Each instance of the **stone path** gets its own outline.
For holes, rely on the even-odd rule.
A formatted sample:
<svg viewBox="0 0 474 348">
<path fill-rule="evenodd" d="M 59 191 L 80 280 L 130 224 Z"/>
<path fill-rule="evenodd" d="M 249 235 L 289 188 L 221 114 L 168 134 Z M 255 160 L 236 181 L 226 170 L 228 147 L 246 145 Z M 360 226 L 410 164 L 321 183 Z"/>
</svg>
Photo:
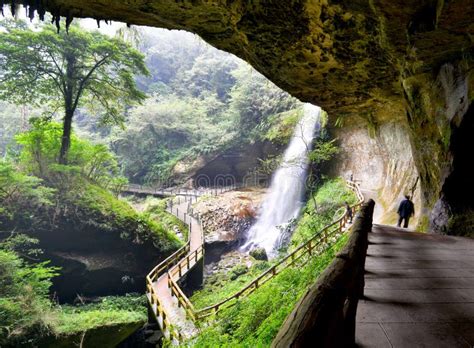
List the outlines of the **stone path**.
<svg viewBox="0 0 474 348">
<path fill-rule="evenodd" d="M 356 340 L 360 347 L 474 347 L 474 239 L 419 233 L 381 225 L 375 225 L 369 237 L 369 246 L 366 264 L 365 287 L 365 298 L 359 302 L 357 317 Z"/>
</svg>

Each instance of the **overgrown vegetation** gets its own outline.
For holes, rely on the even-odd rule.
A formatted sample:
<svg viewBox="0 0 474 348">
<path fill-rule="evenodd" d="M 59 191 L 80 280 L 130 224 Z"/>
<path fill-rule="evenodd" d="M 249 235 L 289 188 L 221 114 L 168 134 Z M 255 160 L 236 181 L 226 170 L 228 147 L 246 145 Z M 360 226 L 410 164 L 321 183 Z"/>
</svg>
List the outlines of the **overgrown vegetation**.
<svg viewBox="0 0 474 348">
<path fill-rule="evenodd" d="M 235 306 L 222 310 L 212 324 L 203 327 L 201 332 L 197 338 L 186 344 L 196 347 L 268 347 L 277 333 L 286 316 L 290 313 L 297 301 L 307 288 L 328 265 L 333 259 L 336 252 L 342 248 L 347 240 L 347 236 L 343 236 L 334 246 L 317 258 L 304 259 L 297 266 L 285 270 L 269 282 L 265 284 L 248 297 L 239 300 Z"/>
<path fill-rule="evenodd" d="M 24 232 L 41 229 L 55 230 L 66 215 L 73 224 L 98 230 L 116 232 L 121 238 L 137 242 L 151 239 L 159 251 L 169 251 L 177 248 L 181 244 L 176 236 L 163 224 L 153 220 L 147 214 L 139 214 L 125 201 L 117 199 L 112 192 L 118 193 L 126 180 L 119 176 L 115 156 L 110 153 L 104 145 L 95 145 L 72 134 L 68 165 L 55 164 L 55 156 L 61 145 L 61 125 L 39 119 L 34 119 L 31 130 L 20 134 L 16 138 L 21 147 L 21 151 L 17 157 L 9 161 L 0 161 L 0 198 L 1 202 L 0 217 L 2 230 L 11 230 L 18 229 Z"/>
<path fill-rule="evenodd" d="M 37 346 L 46 337 L 62 336 L 66 337 L 104 326 L 132 323 L 143 323 L 146 319 L 145 300 L 144 296 L 130 295 L 119 297 L 105 297 L 92 304 L 78 306 L 66 305 L 60 306 L 51 301 L 49 295 L 49 289 L 52 283 L 51 278 L 59 274 L 60 269 L 50 266 L 48 262 L 32 262 L 39 251 L 35 248 L 37 241 L 25 235 L 19 234 L 14 234 L 0 243 L 0 280 L 2 285 L 0 289 L 0 316 L 2 320 L 0 327 L 0 343 L 1 347 Z M 24 260 L 25 255 L 29 261 Z"/>
<path fill-rule="evenodd" d="M 306 289 L 317 277 L 332 260 L 336 251 L 343 247 L 347 237 L 343 236 L 332 248 L 318 257 L 306 258 L 295 267 L 289 268 L 257 290 L 247 298 L 243 298 L 233 307 L 221 311 L 215 321 L 205 328 L 196 340 L 188 344 L 199 347 L 251 347 L 255 346 L 262 347 L 269 346 L 283 321 L 290 312 L 296 302 Z M 354 193 L 347 188 L 343 179 L 327 179 L 314 194 L 314 199 L 309 199 L 301 218 L 292 237 L 290 248 L 297 246 L 311 237 L 342 214 L 344 201 L 355 203 L 357 199 Z M 243 265 L 236 266 L 224 276 L 210 278 L 203 290 L 195 292 L 191 299 L 197 308 L 202 308 L 216 303 L 241 289 L 258 275 L 270 267 L 271 262 L 257 261 L 249 269 L 242 270 L 236 268 L 247 267 Z M 313 206 L 315 201 L 318 202 L 317 207 Z"/>
<path fill-rule="evenodd" d="M 52 305 L 48 298 L 51 281 L 51 277 L 56 274 L 57 269 L 50 267 L 45 263 L 35 264 L 30 265 L 24 261 L 13 251 L 0 244 L 0 317 L 2 318 L 0 326 L 0 346 L 15 346 L 28 345 L 37 337 L 41 336 L 51 328 L 53 321 L 52 310 Z"/>
<path fill-rule="evenodd" d="M 289 134 L 299 114 L 299 102 L 278 88 L 238 59 L 213 48 L 203 46 L 193 36 L 181 35 L 177 41 L 175 35 L 156 31 L 155 33 L 143 32 L 140 46 L 147 56 L 146 60 L 151 72 L 151 77 L 147 80 L 138 80 L 146 87 L 150 97 L 142 106 L 130 110 L 124 131 L 115 129 L 110 136 L 111 146 L 118 155 L 124 166 L 126 176 L 137 182 L 151 182 L 167 180 L 171 176 L 176 165 L 180 161 L 190 163 L 199 156 L 213 156 L 235 146 L 266 140 L 281 144 L 289 140 Z M 182 39 L 188 43 L 183 50 Z M 285 130 L 281 135 L 278 130 Z"/>
<path fill-rule="evenodd" d="M 122 323 L 139 322 L 143 323 L 147 320 L 146 311 L 146 299 L 144 295 L 139 295 L 130 294 L 123 296 L 110 296 L 102 298 L 96 303 L 77 306 L 69 305 L 61 305 L 58 314 L 58 320 L 53 330 L 56 335 L 67 334 L 72 334 L 80 332 L 84 332 L 93 328 L 105 325 L 113 325 Z"/>
<path fill-rule="evenodd" d="M 351 205 L 357 203 L 357 197 L 351 190 L 346 187 L 345 181 L 341 178 L 325 180 L 322 185 L 312 196 L 305 207 L 295 230 L 292 236 L 290 247 L 296 247 L 314 235 L 316 231 L 320 231 L 324 227 L 328 225 L 344 214 L 344 202 L 347 202 Z"/>
</svg>

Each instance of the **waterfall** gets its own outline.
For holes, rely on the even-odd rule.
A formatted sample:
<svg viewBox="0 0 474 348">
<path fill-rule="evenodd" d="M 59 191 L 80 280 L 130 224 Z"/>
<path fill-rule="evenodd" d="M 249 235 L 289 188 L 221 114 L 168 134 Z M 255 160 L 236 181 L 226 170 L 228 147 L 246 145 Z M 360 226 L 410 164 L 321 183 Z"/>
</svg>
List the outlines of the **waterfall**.
<svg viewBox="0 0 474 348">
<path fill-rule="evenodd" d="M 248 231 L 246 243 L 242 246 L 242 251 L 248 251 L 256 247 L 263 247 L 270 257 L 274 254 L 274 250 L 280 247 L 280 241 L 283 227 L 298 217 L 303 201 L 308 165 L 308 156 L 316 131 L 319 131 L 320 108 L 306 102 L 303 108 L 303 116 L 296 126 L 291 140 L 284 154 L 282 163 L 273 176 L 269 190 L 265 197 L 257 220 Z"/>
</svg>

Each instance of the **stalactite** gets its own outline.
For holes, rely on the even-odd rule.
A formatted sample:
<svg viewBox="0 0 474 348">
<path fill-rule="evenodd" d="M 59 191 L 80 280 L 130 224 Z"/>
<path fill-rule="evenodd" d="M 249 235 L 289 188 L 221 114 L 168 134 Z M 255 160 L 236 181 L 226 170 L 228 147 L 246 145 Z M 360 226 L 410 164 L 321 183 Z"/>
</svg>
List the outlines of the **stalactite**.
<svg viewBox="0 0 474 348">
<path fill-rule="evenodd" d="M 16 11 L 16 5 L 14 0 L 12 0 L 11 5 L 11 12 L 13 17 L 15 17 Z"/>
<path fill-rule="evenodd" d="M 40 21 L 44 21 L 46 12 L 45 6 L 49 5 L 47 0 L 20 0 L 22 1 L 14 0 L 6 2 L 4 0 L 0 0 L 0 12 L 2 16 L 5 16 L 4 11 L 4 6 L 8 6 L 10 4 L 11 13 L 13 18 L 18 12 L 19 6 L 22 5 L 25 7 L 25 11 L 26 17 L 32 21 L 35 17 L 36 14 Z M 58 19 L 58 16 L 60 20 L 60 8 L 52 13 L 53 18 L 51 24 L 57 23 Z M 69 13 L 69 22 L 72 22 L 73 15 Z"/>
<path fill-rule="evenodd" d="M 43 21 L 44 21 L 44 18 L 46 11 L 41 0 L 37 0 L 37 10 L 39 17 L 40 20 Z"/>
<path fill-rule="evenodd" d="M 66 33 L 68 33 L 69 28 L 74 18 L 71 14 L 71 11 L 68 10 L 66 17 Z"/>
<path fill-rule="evenodd" d="M 26 8 L 27 10 L 27 16 L 30 20 L 31 22 L 34 18 L 35 14 L 35 10 L 36 10 L 34 6 L 31 5 Z"/>
<path fill-rule="evenodd" d="M 61 32 L 60 31 L 60 18 L 61 20 L 60 12 L 60 8 L 58 8 L 56 12 L 55 19 L 55 24 L 57 29 L 57 33 Z"/>
</svg>

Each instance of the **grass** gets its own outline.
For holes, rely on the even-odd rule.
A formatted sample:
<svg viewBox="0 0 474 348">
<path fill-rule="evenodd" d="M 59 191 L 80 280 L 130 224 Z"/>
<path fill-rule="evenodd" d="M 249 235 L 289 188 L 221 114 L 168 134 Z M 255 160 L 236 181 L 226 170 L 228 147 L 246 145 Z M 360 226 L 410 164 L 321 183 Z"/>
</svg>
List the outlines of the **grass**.
<svg viewBox="0 0 474 348">
<path fill-rule="evenodd" d="M 102 298 L 99 303 L 84 305 L 80 306 L 64 305 L 58 308 L 57 317 L 57 321 L 53 327 L 53 332 L 58 335 L 65 334 L 72 334 L 80 332 L 84 332 L 98 327 L 119 324 L 124 324 L 136 322 L 140 322 L 144 323 L 147 319 L 146 308 L 146 301 L 144 296 L 124 295 L 126 296 L 111 296 Z"/>
<path fill-rule="evenodd" d="M 172 231 L 176 226 L 183 234 L 183 241 L 187 241 L 188 237 L 188 226 L 175 216 L 167 212 L 166 209 L 167 199 L 159 199 L 151 197 L 147 197 L 145 203 L 147 206 L 145 210 L 145 215 L 149 217 L 153 221 L 161 222 L 159 223 L 168 231 Z"/>
<path fill-rule="evenodd" d="M 295 267 L 288 268 L 246 298 L 239 300 L 235 306 L 222 310 L 214 320 L 203 326 L 201 333 L 194 340 L 187 342 L 187 346 L 204 347 L 268 347 L 277 333 L 281 325 L 296 303 L 309 286 L 316 280 L 319 275 L 332 261 L 335 255 L 346 243 L 348 236 L 344 234 L 333 246 L 318 257 L 305 258 Z M 344 212 L 343 203 L 347 200 L 351 205 L 357 201 L 355 194 L 347 188 L 343 179 L 332 179 L 324 182 L 314 195 L 317 207 L 311 197 L 304 210 L 304 214 L 298 223 L 292 238 L 290 249 L 295 247 L 308 239 L 325 226 L 329 224 Z M 270 266 L 269 262 L 261 262 L 254 265 L 244 274 L 233 280 L 232 271 L 211 280 L 211 284 L 206 284 L 205 288 L 195 293 L 191 299 L 198 309 L 218 302 L 239 290 Z"/>
<path fill-rule="evenodd" d="M 306 290 L 308 286 L 312 284 L 333 259 L 336 253 L 345 245 L 348 235 L 343 235 L 332 247 L 317 258 L 307 258 L 295 267 L 289 268 L 283 271 L 272 280 L 261 287 L 248 297 L 238 301 L 236 305 L 220 312 L 214 322 L 209 323 L 208 327 L 203 327 L 201 332 L 197 338 L 187 343 L 188 346 L 201 347 L 268 347 L 277 333 L 281 325 L 296 303 Z"/>
<path fill-rule="evenodd" d="M 138 213 L 124 200 L 119 199 L 107 190 L 95 185 L 89 184 L 85 184 L 79 197 L 76 196 L 71 199 L 71 203 L 80 207 L 84 210 L 83 215 L 86 216 L 88 221 L 93 221 L 96 228 L 106 231 L 117 231 L 122 239 L 131 240 L 138 238 L 142 240 L 146 240 L 151 239 L 156 248 L 162 252 L 168 252 L 177 249 L 183 244 L 170 229 L 170 223 L 178 224 L 178 222 L 172 219 L 169 214 L 165 212 L 165 206 L 161 204 L 155 207 L 153 214 L 156 218 L 152 218 L 150 213 Z M 164 221 L 160 220 L 164 217 Z"/>
<path fill-rule="evenodd" d="M 244 287 L 259 275 L 271 266 L 271 262 L 261 261 L 256 261 L 253 265 L 246 270 L 244 274 L 238 275 L 235 279 L 234 277 L 238 274 L 233 270 L 238 268 L 239 265 L 224 274 L 213 275 L 206 279 L 206 285 L 204 289 L 195 292 L 191 298 L 192 302 L 196 309 L 201 309 L 219 302 L 229 297 Z"/>
<path fill-rule="evenodd" d="M 341 216 L 345 212 L 344 203 L 346 200 L 351 205 L 357 202 L 357 196 L 346 186 L 345 181 L 341 178 L 326 180 L 310 199 L 309 199 L 292 237 L 290 248 L 295 248 L 313 236 L 317 232 Z"/>
</svg>

